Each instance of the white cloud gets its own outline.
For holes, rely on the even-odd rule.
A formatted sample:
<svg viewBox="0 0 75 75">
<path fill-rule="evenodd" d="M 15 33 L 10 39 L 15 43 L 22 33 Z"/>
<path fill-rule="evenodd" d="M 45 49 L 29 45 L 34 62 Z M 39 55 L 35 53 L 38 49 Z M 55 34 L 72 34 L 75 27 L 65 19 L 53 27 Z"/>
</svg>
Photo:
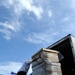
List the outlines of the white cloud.
<svg viewBox="0 0 75 75">
<path fill-rule="evenodd" d="M 51 18 L 53 15 L 52 11 L 50 9 L 48 12 L 49 17 Z"/>
<path fill-rule="evenodd" d="M 1 32 L 5 35 L 3 37 L 7 39 L 8 40 L 10 40 L 12 38 L 13 34 L 12 33 L 20 31 L 21 28 L 18 22 L 13 23 L 15 22 L 11 21 L 13 22 L 9 23 L 6 21 L 4 22 L 0 22 L 0 32 Z"/>
<path fill-rule="evenodd" d="M 32 0 L 19 0 L 19 4 L 21 5 L 21 9 L 29 11 L 34 13 L 39 20 L 41 17 L 41 13 L 42 15 L 43 11 L 42 7 L 39 6 L 39 7 L 35 5 L 34 5 Z"/>
<path fill-rule="evenodd" d="M 10 75 L 11 72 L 17 73 L 20 68 L 21 67 L 23 63 L 17 62 L 2 62 L 4 63 L 0 63 L 0 74 L 5 75 Z M 32 73 L 32 69 L 30 65 L 30 68 L 27 74 L 28 75 L 31 73 Z"/>
<path fill-rule="evenodd" d="M 3 62 L 5 63 L 0 63 L 0 73 L 4 75 L 10 75 L 10 74 L 12 71 L 16 73 L 19 69 L 21 67 L 22 63 L 16 62 Z"/>
<path fill-rule="evenodd" d="M 11 32 L 9 30 L 5 29 L 0 29 L 0 33 L 1 32 L 6 35 L 2 36 L 8 40 L 12 39 L 11 38 Z"/>
<path fill-rule="evenodd" d="M 13 32 L 17 32 L 20 31 L 23 26 L 23 24 L 22 26 L 19 20 L 21 19 L 19 18 L 23 16 L 20 16 L 24 13 L 22 12 L 26 13 L 27 12 L 28 13 L 29 12 L 34 14 L 37 18 L 37 19 L 41 19 L 42 17 L 42 15 L 43 11 L 42 6 L 36 6 L 34 2 L 32 1 L 34 0 L 5 0 L 7 1 L 4 0 L 0 3 L 2 7 L 3 5 L 4 7 L 11 12 L 5 14 L 10 14 L 11 15 L 10 19 L 8 16 L 9 19 L 7 21 L 5 20 L 4 22 L 0 22 L 0 28 L 1 26 L 0 31 L 1 32 L 5 34 L 4 37 L 5 38 L 8 40 L 10 40 L 12 38 Z"/>
<path fill-rule="evenodd" d="M 35 32 L 28 35 L 27 38 L 25 36 L 24 40 L 31 43 L 40 44 L 45 44 L 50 43 L 55 39 L 53 37 L 57 35 L 58 33 L 52 30 L 50 30 L 45 32 L 39 33 L 35 33 Z M 50 33 L 51 33 L 51 34 L 50 35 Z"/>
<path fill-rule="evenodd" d="M 36 34 L 35 30 L 33 34 L 32 31 L 30 35 L 29 32 L 27 37 L 25 37 L 25 40 L 29 42 L 35 43 L 39 44 L 37 43 L 48 43 L 48 40 L 53 39 L 52 36 L 54 36 L 58 33 L 57 28 L 59 29 L 61 28 L 62 29 L 58 32 L 60 33 L 60 31 L 63 31 L 64 26 L 63 28 L 61 20 L 62 21 L 63 21 L 66 28 L 67 28 L 67 27 L 66 23 L 69 22 L 69 19 L 71 20 L 73 20 L 69 18 L 71 18 L 72 18 L 71 15 L 73 13 L 70 13 L 70 16 L 69 13 L 68 14 L 67 10 L 70 11 L 71 9 L 75 10 L 74 7 L 75 9 L 75 0 L 69 1 L 71 0 L 62 1 L 64 0 L 59 1 L 58 4 L 58 6 L 56 7 L 55 7 L 57 4 L 55 6 L 54 3 L 56 1 L 51 1 L 47 0 L 46 3 L 43 1 L 45 0 L 38 1 L 40 0 L 33 1 L 35 0 L 5 0 L 7 1 L 3 0 L 2 3 L 3 1 L 2 5 L 9 10 L 10 10 L 10 14 L 12 14 L 11 19 L 10 17 L 10 21 L 5 22 L 1 22 L 0 25 L 1 29 L 0 27 L 0 33 L 1 31 L 4 35 L 5 33 L 4 38 L 8 39 L 8 40 L 12 38 L 13 34 L 11 33 L 19 32 L 23 26 L 22 24 L 20 24 L 21 19 L 19 18 L 21 18 L 28 13 L 30 13 L 28 14 L 32 13 L 38 18 L 36 19 L 40 19 L 40 20 L 36 22 L 37 21 L 34 21 L 36 25 L 39 24 L 41 24 L 37 26 L 40 26 L 35 29 L 39 29 L 38 28 L 40 29 L 40 27 L 44 27 L 43 28 L 42 30 L 46 30 L 44 29 L 46 26 L 46 29 L 48 29 L 47 27 L 55 28 L 55 31 L 53 32 L 49 30 L 49 33 L 48 31 L 43 33 L 41 30 L 38 34 L 37 32 Z M 61 5 L 63 6 L 58 10 L 57 7 L 59 6 Z M 62 19 L 62 17 L 66 15 L 66 14 L 69 15 L 69 16 L 67 16 Z M 33 17 L 29 15 L 30 16 L 26 16 L 25 18 L 27 17 L 31 18 L 30 17 L 34 18 Z M 57 27 L 57 24 L 60 24 L 62 25 L 60 25 Z M 52 4 L 48 3 L 51 2 L 54 4 Z M 26 23 L 24 22 L 24 25 L 28 23 Z M 65 13 L 63 10 L 65 10 L 66 9 Z M 45 22 L 46 24 L 46 25 L 44 24 Z M 48 34 L 52 33 L 51 34 L 51 35 Z M 71 8 L 70 10 L 68 9 Z M 48 18 L 50 17 L 51 19 Z M 50 22 L 53 21 L 52 23 Z M 44 2 L 45 4 L 43 4 Z M 53 19 L 52 17 L 53 15 Z M 73 28 L 72 26 L 71 28 Z M 68 32 L 70 32 L 69 30 Z M 42 19 L 43 18 L 45 19 Z M 40 23 L 37 23 L 38 22 Z"/>
<path fill-rule="evenodd" d="M 17 17 L 21 16 L 23 11 L 26 11 L 34 13 L 35 16 L 39 19 L 43 16 L 41 15 L 43 12 L 43 10 L 41 6 L 37 6 L 35 5 L 33 0 L 7 0 L 7 2 L 4 1 L 3 4 L 4 6 L 11 9 Z"/>
<path fill-rule="evenodd" d="M 1 26 L 5 29 L 9 29 L 13 31 L 15 31 L 15 27 L 8 23 L 9 22 L 3 22 L 5 23 L 1 22 L 0 21 L 0 26 Z"/>
<path fill-rule="evenodd" d="M 62 19 L 64 20 L 61 21 L 65 22 L 69 21 L 70 17 L 68 16 Z"/>
<path fill-rule="evenodd" d="M 75 0 L 71 0 L 70 5 L 70 6 L 75 12 Z"/>
</svg>

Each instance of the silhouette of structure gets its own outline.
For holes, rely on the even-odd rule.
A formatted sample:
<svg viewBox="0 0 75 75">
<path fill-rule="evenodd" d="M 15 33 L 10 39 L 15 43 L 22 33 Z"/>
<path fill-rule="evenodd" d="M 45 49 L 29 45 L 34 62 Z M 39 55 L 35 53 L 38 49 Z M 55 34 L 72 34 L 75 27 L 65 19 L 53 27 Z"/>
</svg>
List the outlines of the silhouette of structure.
<svg viewBox="0 0 75 75">
<path fill-rule="evenodd" d="M 64 59 L 60 61 L 61 65 L 62 73 L 62 75 L 75 75 L 75 37 L 70 34 L 65 37 L 56 42 L 48 47 L 46 48 L 50 49 L 53 49 L 59 51 L 64 57 Z M 59 57 L 60 59 L 60 56 Z"/>
</svg>

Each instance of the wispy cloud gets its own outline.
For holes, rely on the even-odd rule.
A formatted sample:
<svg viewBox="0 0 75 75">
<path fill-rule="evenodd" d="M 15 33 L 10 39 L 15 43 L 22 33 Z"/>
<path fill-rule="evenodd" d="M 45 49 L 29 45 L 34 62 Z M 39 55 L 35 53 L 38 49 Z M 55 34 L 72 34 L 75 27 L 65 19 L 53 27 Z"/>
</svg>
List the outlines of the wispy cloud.
<svg viewBox="0 0 75 75">
<path fill-rule="evenodd" d="M 2 2 L 1 0 L 0 7 L 1 9 L 1 5 L 2 6 L 8 10 L 10 10 L 8 11 L 10 12 L 5 14 L 10 14 L 11 16 L 12 17 L 5 16 L 9 18 L 6 20 L 3 21 L 5 22 L 0 22 L 0 27 L 3 27 L 1 28 L 0 28 L 0 32 L 4 33 L 5 34 L 4 37 L 5 38 L 8 40 L 10 40 L 11 39 L 13 34 L 11 33 L 20 31 L 23 26 L 21 23 L 21 21 L 20 16 L 21 18 L 23 13 L 24 13 L 28 14 L 26 13 L 32 13 L 38 18 L 36 19 L 41 19 L 42 17 L 42 15 L 43 11 L 42 6 L 36 6 L 34 2 L 32 1 L 34 0 L 5 0 L 7 1 L 3 0 Z"/>
<path fill-rule="evenodd" d="M 53 42 L 51 41 L 54 40 L 53 36 L 54 38 L 57 34 L 58 36 L 58 33 L 51 29 L 52 30 L 40 33 L 32 33 L 27 36 L 27 39 L 25 36 L 24 40 L 31 43 L 40 44 L 45 44 Z M 50 34 L 51 33 L 53 34 Z"/>
<path fill-rule="evenodd" d="M 11 29 L 9 30 L 15 31 L 16 30 L 15 27 L 7 22 L 1 23 L 3 22 L 0 22 L 0 26 L 1 26 L 6 29 Z"/>
<path fill-rule="evenodd" d="M 0 29 L 0 33 L 1 32 L 5 35 L 3 37 L 7 39 L 8 40 L 12 39 L 11 38 L 11 32 L 5 29 Z"/>
<path fill-rule="evenodd" d="M 52 11 L 50 9 L 48 12 L 49 17 L 51 18 L 53 15 Z"/>
<path fill-rule="evenodd" d="M 17 62 L 3 62 L 1 63 L 0 64 L 0 74 L 5 75 L 10 75 L 11 72 L 17 73 L 18 71 L 21 67 L 23 63 Z M 32 69 L 30 65 L 30 68 L 27 74 L 28 75 L 31 73 L 32 73 Z"/>
<path fill-rule="evenodd" d="M 21 67 L 22 63 L 16 62 L 7 62 L 3 63 L 0 63 L 0 73 L 4 75 L 10 75 L 10 74 L 12 71 L 16 73 L 19 69 Z"/>
<path fill-rule="evenodd" d="M 11 9 L 11 12 L 12 10 L 14 14 L 18 17 L 20 17 L 24 11 L 26 11 L 34 13 L 34 14 L 39 20 L 42 16 L 41 15 L 43 12 L 42 6 L 37 6 L 35 5 L 33 0 L 7 0 L 7 2 L 4 1 L 3 4 L 6 8 Z"/>
<path fill-rule="evenodd" d="M 19 0 L 20 6 L 21 4 L 21 9 L 26 10 L 35 14 L 38 19 L 39 19 L 43 16 L 40 15 L 43 13 L 43 10 L 41 6 L 36 6 L 33 1 L 34 0 L 23 0 L 21 1 Z"/>
<path fill-rule="evenodd" d="M 31 29 L 28 29 L 29 32 L 25 34 L 28 36 L 25 36 L 25 40 L 29 42 L 36 43 L 48 43 L 48 39 L 49 41 L 52 37 L 53 40 L 52 36 L 54 37 L 55 35 L 55 38 L 58 34 L 59 33 L 61 32 L 63 35 L 64 30 L 66 34 L 67 33 L 70 33 L 70 31 L 68 30 L 65 30 L 63 24 L 64 24 L 66 29 L 67 29 L 67 26 L 69 29 L 68 25 L 67 25 L 68 23 L 71 28 L 71 30 L 75 30 L 73 28 L 74 25 L 71 24 L 75 24 L 75 22 L 71 21 L 74 20 L 74 16 L 75 16 L 73 11 L 75 10 L 74 7 L 75 9 L 75 0 L 66 0 L 64 1 L 62 0 L 58 2 L 56 0 L 52 1 L 53 0 L 47 0 L 46 2 L 43 0 L 34 0 L 36 1 L 32 0 L 6 0 L 6 3 L 5 0 L 4 0 L 0 3 L 0 7 L 2 6 L 9 10 L 10 15 L 11 13 L 11 18 L 10 16 L 9 20 L 1 22 L 0 23 L 0 33 L 1 31 L 4 35 L 4 38 L 8 39 L 9 41 L 12 37 L 14 32 L 15 33 L 16 33 L 22 30 L 23 26 L 24 27 L 24 31 L 25 33 L 25 29 L 27 30 L 28 27 L 29 28 Z M 30 22 L 30 19 L 28 18 L 32 18 L 32 21 L 33 19 L 35 23 Z M 52 32 L 52 30 L 49 30 L 49 28 L 56 29 Z M 33 26 L 31 28 L 29 27 L 28 26 L 28 25 L 31 26 L 29 25 Z M 34 17 L 34 15 L 36 17 L 36 21 Z M 46 33 L 45 31 L 48 29 L 48 30 Z M 27 28 L 26 29 L 25 26 L 26 25 Z M 35 29 L 36 26 L 37 27 L 36 30 Z M 67 15 L 67 16 L 64 15 L 68 14 Z M 34 23 L 35 25 L 35 26 L 34 28 Z M 41 26 L 41 31 L 40 29 Z M 48 34 L 50 34 L 51 32 L 51 35 Z"/>
<path fill-rule="evenodd" d="M 64 20 L 61 21 L 65 22 L 69 21 L 70 17 L 68 16 L 62 19 Z"/>
<path fill-rule="evenodd" d="M 10 23 L 7 21 L 4 22 L 0 22 L 0 33 L 1 31 L 4 35 L 4 39 L 5 37 L 8 41 L 9 40 L 12 38 L 13 34 L 11 33 L 16 32 L 20 31 L 20 27 L 21 28 L 19 24 L 19 23 L 16 22 L 15 24 L 13 21 Z"/>
<path fill-rule="evenodd" d="M 22 33 L 24 37 L 24 41 L 29 43 L 38 44 L 49 44 L 53 43 L 53 41 L 69 33 L 71 33 L 75 34 L 74 31 L 75 33 L 75 20 L 74 22 L 75 18 L 75 0 L 59 0 L 61 1 L 55 0 L 46 0 L 48 1 L 42 0 L 0 0 L 0 8 L 4 7 L 8 12 L 9 13 L 5 13 L 7 18 L 8 19 L 2 19 L 4 20 L 0 21 L 0 33 L 3 33 L 3 37 L 8 40 L 9 40 L 13 37 L 15 33 L 21 32 L 22 29 L 24 29 L 24 32 Z M 6 75 L 7 73 L 7 75 L 12 71 L 17 72 L 17 71 L 21 65 L 23 63 L 11 62 L 5 62 L 4 64 L 0 63 L 0 73 L 2 73 Z M 32 20 L 30 23 L 30 17 L 35 23 L 33 25 Z M 10 16 L 9 18 L 7 14 L 10 14 Z M 36 21 L 34 17 L 34 15 L 36 17 Z M 5 18 L 4 16 L 3 18 Z"/>
<path fill-rule="evenodd" d="M 70 8 L 74 11 L 75 11 L 75 0 L 71 0 L 70 4 Z"/>
</svg>

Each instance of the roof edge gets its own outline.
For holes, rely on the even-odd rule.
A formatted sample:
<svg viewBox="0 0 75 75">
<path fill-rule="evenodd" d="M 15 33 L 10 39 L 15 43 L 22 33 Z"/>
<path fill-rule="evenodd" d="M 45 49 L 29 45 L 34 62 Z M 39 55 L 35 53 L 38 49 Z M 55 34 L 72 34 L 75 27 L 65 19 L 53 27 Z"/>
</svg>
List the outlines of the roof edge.
<svg viewBox="0 0 75 75">
<path fill-rule="evenodd" d="M 69 38 L 71 38 L 72 34 L 68 34 L 68 35 L 59 40 L 53 44 L 47 47 L 47 49 L 51 48 L 56 45 Z"/>
</svg>

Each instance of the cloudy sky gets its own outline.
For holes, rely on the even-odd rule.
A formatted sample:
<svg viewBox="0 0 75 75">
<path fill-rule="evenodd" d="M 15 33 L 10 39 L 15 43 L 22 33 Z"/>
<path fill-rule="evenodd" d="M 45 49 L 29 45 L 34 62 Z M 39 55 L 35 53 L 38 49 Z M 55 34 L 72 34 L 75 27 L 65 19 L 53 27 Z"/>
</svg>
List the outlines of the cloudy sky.
<svg viewBox="0 0 75 75">
<path fill-rule="evenodd" d="M 75 4 L 75 0 L 0 0 L 0 74 L 6 75 L 10 75 L 11 71 L 17 72 L 18 70 L 21 66 L 24 61 L 28 59 L 39 50 L 42 48 L 46 48 L 47 47 L 58 40 L 65 36 L 69 34 L 71 34 L 75 36 Z"/>
</svg>

